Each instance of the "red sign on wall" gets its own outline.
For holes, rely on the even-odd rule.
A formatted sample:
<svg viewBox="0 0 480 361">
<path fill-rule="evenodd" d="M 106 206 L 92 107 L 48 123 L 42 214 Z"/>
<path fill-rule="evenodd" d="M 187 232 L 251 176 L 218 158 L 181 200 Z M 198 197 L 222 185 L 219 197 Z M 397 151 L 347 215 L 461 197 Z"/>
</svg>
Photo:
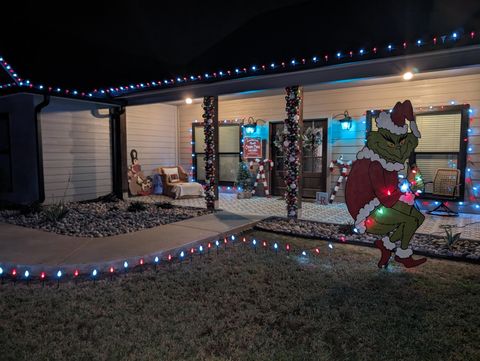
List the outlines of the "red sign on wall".
<svg viewBox="0 0 480 361">
<path fill-rule="evenodd" d="M 262 142 L 260 137 L 250 138 L 252 137 L 245 137 L 244 140 L 244 151 L 243 149 L 244 154 L 244 158 L 262 158 Z"/>
</svg>

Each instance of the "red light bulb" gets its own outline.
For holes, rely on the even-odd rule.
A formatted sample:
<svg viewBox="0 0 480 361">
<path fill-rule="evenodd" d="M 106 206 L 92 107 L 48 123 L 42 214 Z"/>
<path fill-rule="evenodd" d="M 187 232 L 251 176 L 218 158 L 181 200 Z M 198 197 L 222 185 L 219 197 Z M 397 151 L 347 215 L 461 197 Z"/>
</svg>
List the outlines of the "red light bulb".
<svg viewBox="0 0 480 361">
<path fill-rule="evenodd" d="M 15 270 L 14 268 L 12 271 L 12 276 L 16 276 L 17 272 L 16 268 Z"/>
<path fill-rule="evenodd" d="M 41 272 L 40 277 L 42 280 L 45 279 L 46 274 L 44 273 L 46 272 Z"/>
<path fill-rule="evenodd" d="M 74 277 L 77 277 L 79 275 L 79 271 L 77 270 L 75 270 L 74 273 Z"/>
<path fill-rule="evenodd" d="M 114 268 L 112 267 L 110 267 L 109 270 L 110 273 L 113 273 L 114 272 Z"/>
<path fill-rule="evenodd" d="M 141 266 L 142 265 L 144 264 L 144 260 L 142 257 L 139 262 Z"/>
</svg>

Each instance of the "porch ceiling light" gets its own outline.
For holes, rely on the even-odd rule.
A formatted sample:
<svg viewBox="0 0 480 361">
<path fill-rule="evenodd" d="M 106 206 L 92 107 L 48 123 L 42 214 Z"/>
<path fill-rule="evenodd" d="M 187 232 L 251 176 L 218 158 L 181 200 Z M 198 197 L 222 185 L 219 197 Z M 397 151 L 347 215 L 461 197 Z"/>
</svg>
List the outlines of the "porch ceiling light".
<svg viewBox="0 0 480 361">
<path fill-rule="evenodd" d="M 341 113 L 336 115 L 332 117 L 332 119 L 336 119 L 338 117 L 343 117 L 339 119 L 339 121 L 341 125 L 342 130 L 350 130 L 351 128 L 352 123 L 352 119 L 349 115 L 348 111 L 346 109 L 343 114 Z"/>
<path fill-rule="evenodd" d="M 408 71 L 403 74 L 403 79 L 406 80 L 411 80 L 413 77 L 413 73 L 410 71 Z"/>
<path fill-rule="evenodd" d="M 193 101 L 192 98 L 188 97 L 185 99 L 186 104 L 192 104 Z"/>
</svg>

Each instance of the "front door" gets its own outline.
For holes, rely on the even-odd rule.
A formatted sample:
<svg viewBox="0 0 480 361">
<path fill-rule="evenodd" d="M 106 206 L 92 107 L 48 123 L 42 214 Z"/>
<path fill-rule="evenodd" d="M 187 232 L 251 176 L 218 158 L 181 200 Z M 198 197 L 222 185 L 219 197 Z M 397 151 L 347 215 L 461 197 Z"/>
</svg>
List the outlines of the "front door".
<svg viewBox="0 0 480 361">
<path fill-rule="evenodd" d="M 317 145 L 312 147 L 303 147 L 303 155 L 302 164 L 303 168 L 302 187 L 302 198 L 316 198 L 316 192 L 326 192 L 326 161 L 327 139 L 327 119 L 320 119 L 318 120 L 304 120 L 302 134 L 316 134 Z M 270 126 L 270 146 L 274 168 L 272 174 L 272 195 L 283 196 L 285 192 L 285 188 L 284 177 L 285 173 L 284 164 L 284 155 L 283 150 L 275 145 L 275 137 L 277 133 L 283 131 L 284 126 L 284 122 L 272 122 Z M 311 132 L 306 132 L 307 128 L 311 128 Z"/>
</svg>

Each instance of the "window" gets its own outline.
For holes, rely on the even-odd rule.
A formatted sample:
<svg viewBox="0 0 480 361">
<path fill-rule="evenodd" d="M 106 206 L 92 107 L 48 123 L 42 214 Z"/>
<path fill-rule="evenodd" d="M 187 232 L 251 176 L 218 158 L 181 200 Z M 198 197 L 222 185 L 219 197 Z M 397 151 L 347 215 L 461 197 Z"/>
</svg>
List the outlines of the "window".
<svg viewBox="0 0 480 361">
<path fill-rule="evenodd" d="M 0 193 L 11 192 L 12 190 L 11 158 L 10 139 L 10 133 L 9 118 L 7 113 L 0 113 Z"/>
<path fill-rule="evenodd" d="M 239 163 L 241 160 L 241 146 L 240 141 L 241 129 L 239 124 L 219 124 L 219 164 L 217 172 L 219 176 L 219 183 L 225 185 L 233 185 L 236 179 Z M 193 132 L 193 141 L 192 152 L 195 156 L 193 161 L 194 169 L 194 178 L 198 181 L 205 181 L 205 173 L 204 148 L 205 146 L 203 124 L 194 123 L 192 126 Z"/>
<path fill-rule="evenodd" d="M 468 126 L 468 115 L 469 105 L 464 106 L 446 106 L 434 109 L 428 112 L 416 112 L 416 120 L 421 136 L 419 143 L 410 161 L 417 164 L 421 172 L 425 182 L 433 182 L 437 168 L 455 168 L 460 170 L 460 185 L 457 200 L 463 200 L 464 196 L 464 191 L 466 160 L 466 142 Z M 380 111 L 373 112 L 367 112 L 368 129 L 377 130 L 375 120 Z M 425 186 L 425 192 L 421 197 L 430 198 L 432 190 L 432 184 L 430 183 Z"/>
</svg>

